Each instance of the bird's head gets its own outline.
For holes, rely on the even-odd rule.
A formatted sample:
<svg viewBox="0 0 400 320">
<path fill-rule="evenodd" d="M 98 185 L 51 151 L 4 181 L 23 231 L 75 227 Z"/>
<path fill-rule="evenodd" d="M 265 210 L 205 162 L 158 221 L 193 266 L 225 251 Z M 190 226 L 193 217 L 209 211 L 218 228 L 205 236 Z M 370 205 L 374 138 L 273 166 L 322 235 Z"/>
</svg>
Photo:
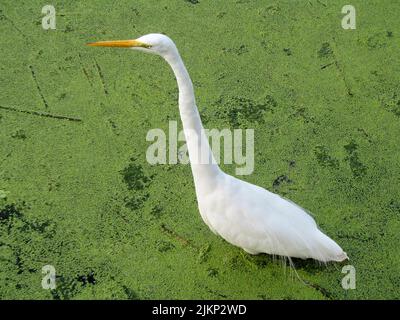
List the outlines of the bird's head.
<svg viewBox="0 0 400 320">
<path fill-rule="evenodd" d="M 133 40 L 125 40 L 103 41 L 94 42 L 86 44 L 89 46 L 100 47 L 114 47 L 127 48 L 131 49 L 145 52 L 150 53 L 157 54 L 165 58 L 170 54 L 176 52 L 176 47 L 174 43 L 168 36 L 161 34 L 148 34 Z"/>
</svg>

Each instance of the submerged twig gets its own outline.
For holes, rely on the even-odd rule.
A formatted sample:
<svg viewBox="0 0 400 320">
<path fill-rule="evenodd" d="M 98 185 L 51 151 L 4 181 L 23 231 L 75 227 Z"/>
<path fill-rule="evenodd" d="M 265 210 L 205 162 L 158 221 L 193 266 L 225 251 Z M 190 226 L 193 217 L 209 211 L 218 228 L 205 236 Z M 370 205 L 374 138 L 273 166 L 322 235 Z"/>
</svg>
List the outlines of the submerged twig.
<svg viewBox="0 0 400 320">
<path fill-rule="evenodd" d="M 39 94 L 42 100 L 45 107 L 48 108 L 49 108 L 49 106 L 46 99 L 45 98 L 37 80 L 36 74 L 34 70 L 32 65 L 29 65 L 30 70 L 32 75 L 32 77 L 35 83 Z"/>
<path fill-rule="evenodd" d="M 353 93 L 348 82 L 343 69 L 337 58 L 335 53 L 337 48 L 336 41 L 334 37 L 332 39 L 335 46 L 334 51 L 333 49 L 332 54 L 334 58 L 334 64 L 335 64 L 337 69 L 343 80 L 347 93 L 350 97 L 353 97 Z"/>
<path fill-rule="evenodd" d="M 27 110 L 23 110 L 12 107 L 10 107 L 0 106 L 0 109 L 22 113 L 38 116 L 57 119 L 63 120 L 67 120 L 71 121 L 80 122 L 83 120 L 79 118 L 78 118 L 60 115 L 56 115 L 42 112 Z"/>
<path fill-rule="evenodd" d="M 82 61 L 82 57 L 80 53 L 78 53 L 79 57 L 79 60 L 82 70 L 90 85 L 91 86 L 93 87 L 92 81 L 91 81 L 88 73 L 86 69 L 83 65 Z"/>
<path fill-rule="evenodd" d="M 320 70 L 321 68 L 321 70 L 326 68 L 332 65 L 335 65 L 336 64 L 336 60 L 335 62 L 329 63 L 322 66 L 321 66 Z"/>
<path fill-rule="evenodd" d="M 318 284 L 312 283 L 311 282 L 307 280 L 303 280 L 304 283 L 309 287 L 314 289 L 319 292 L 326 298 L 329 300 L 335 299 L 334 298 L 330 292 L 326 289 Z"/>
<path fill-rule="evenodd" d="M 94 59 L 95 65 L 101 81 L 103 89 L 105 94 L 108 95 L 108 91 L 105 83 L 104 77 L 102 71 L 102 70 L 99 64 L 98 64 L 96 59 Z"/>
<path fill-rule="evenodd" d="M 186 246 L 195 247 L 189 240 L 183 237 L 178 234 L 173 230 L 169 228 L 164 224 L 162 224 L 161 227 L 162 231 L 171 237 L 175 239 L 181 243 Z"/>
</svg>

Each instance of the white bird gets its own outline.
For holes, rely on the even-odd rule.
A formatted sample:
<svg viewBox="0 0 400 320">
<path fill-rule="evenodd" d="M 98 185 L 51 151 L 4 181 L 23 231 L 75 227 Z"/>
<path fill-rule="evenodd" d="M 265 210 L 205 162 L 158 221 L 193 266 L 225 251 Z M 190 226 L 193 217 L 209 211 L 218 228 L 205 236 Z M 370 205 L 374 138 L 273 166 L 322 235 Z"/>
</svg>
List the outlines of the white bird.
<svg viewBox="0 0 400 320">
<path fill-rule="evenodd" d="M 312 258 L 323 262 L 334 261 L 341 261 L 348 259 L 347 255 L 336 242 L 320 231 L 314 219 L 303 209 L 297 205 L 265 189 L 238 179 L 223 172 L 216 163 L 205 134 L 195 100 L 193 84 L 174 42 L 167 36 L 160 34 L 147 34 L 135 40 L 101 41 L 87 44 L 91 46 L 110 47 L 122 47 L 156 54 L 165 59 L 174 72 L 179 88 L 179 109 L 185 135 L 195 187 L 199 210 L 202 218 L 212 231 L 230 243 L 241 248 L 251 254 L 264 253 L 281 256 L 303 258 Z M 200 156 L 208 161 L 199 161 Z"/>
</svg>

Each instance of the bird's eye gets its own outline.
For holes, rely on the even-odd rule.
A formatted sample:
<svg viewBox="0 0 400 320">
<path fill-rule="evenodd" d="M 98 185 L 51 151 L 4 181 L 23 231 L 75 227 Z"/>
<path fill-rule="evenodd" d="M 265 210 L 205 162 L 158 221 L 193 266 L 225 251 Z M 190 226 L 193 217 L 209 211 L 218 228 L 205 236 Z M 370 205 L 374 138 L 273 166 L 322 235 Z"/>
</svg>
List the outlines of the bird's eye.
<svg viewBox="0 0 400 320">
<path fill-rule="evenodd" d="M 148 44 L 143 44 L 142 47 L 148 49 L 152 48 L 152 45 Z"/>
</svg>

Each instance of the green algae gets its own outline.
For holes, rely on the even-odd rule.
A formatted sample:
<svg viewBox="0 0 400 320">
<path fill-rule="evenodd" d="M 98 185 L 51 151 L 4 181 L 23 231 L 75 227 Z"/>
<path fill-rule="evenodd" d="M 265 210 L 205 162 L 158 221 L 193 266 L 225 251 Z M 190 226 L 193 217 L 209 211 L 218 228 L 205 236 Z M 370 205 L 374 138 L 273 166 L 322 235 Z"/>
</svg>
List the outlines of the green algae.
<svg viewBox="0 0 400 320">
<path fill-rule="evenodd" d="M 344 30 L 340 27 L 342 1 L 191 1 L 187 0 L 163 1 L 53 1 L 57 14 L 57 29 L 44 31 L 41 27 L 41 1 L 4 1 L 0 6 L 0 107 L 0 127 L 0 299 L 193 299 L 399 299 L 400 169 L 399 83 L 400 79 L 398 19 L 400 3 L 391 0 L 351 1 L 357 10 L 357 30 Z M 198 212 L 190 168 L 184 165 L 148 165 L 145 155 L 147 131 L 153 128 L 168 130 L 168 120 L 179 120 L 176 83 L 167 65 L 157 57 L 124 50 L 92 49 L 83 44 L 96 40 L 133 38 L 151 32 L 164 32 L 176 41 L 194 82 L 199 109 L 208 128 L 255 128 L 255 172 L 243 179 L 283 195 L 311 211 L 321 227 L 345 249 L 356 269 L 357 285 L 356 290 L 343 290 L 341 264 L 320 265 L 313 261 L 293 259 L 296 274 L 287 261 L 266 255 L 251 256 L 214 235 L 203 222 Z M 56 268 L 57 289 L 42 290 L 42 267 L 49 264 Z M 82 119 L 78 122 L 39 116 L 38 112 Z M 234 165 L 222 165 L 227 172 L 234 173 Z M 13 112 L 10 108 L 29 112 Z"/>
</svg>

